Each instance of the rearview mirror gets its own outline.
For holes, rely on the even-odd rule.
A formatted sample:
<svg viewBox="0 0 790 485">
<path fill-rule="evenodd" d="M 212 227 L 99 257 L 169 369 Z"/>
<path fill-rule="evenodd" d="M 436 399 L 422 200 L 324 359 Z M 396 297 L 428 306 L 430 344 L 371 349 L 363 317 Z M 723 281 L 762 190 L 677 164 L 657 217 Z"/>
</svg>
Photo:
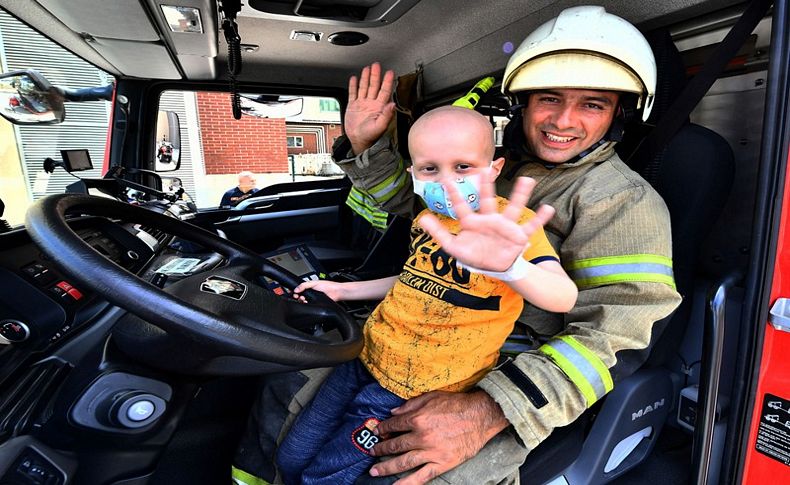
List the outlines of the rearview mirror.
<svg viewBox="0 0 790 485">
<path fill-rule="evenodd" d="M 64 98 L 62 92 L 51 85 L 44 77 L 34 70 L 10 72 L 0 75 L 0 114 L 12 123 L 24 125 L 45 124 L 54 124 L 61 123 L 65 117 Z"/>
<path fill-rule="evenodd" d="M 288 118 L 296 116 L 302 113 L 303 109 L 304 99 L 300 97 L 284 96 L 260 95 L 242 94 L 240 98 L 242 113 L 252 116 L 263 118 Z"/>
<path fill-rule="evenodd" d="M 180 166 L 180 122 L 177 113 L 173 111 L 164 111 L 160 110 L 158 113 L 156 134 L 155 155 L 155 171 L 160 172 L 165 172 L 178 170 Z"/>
</svg>

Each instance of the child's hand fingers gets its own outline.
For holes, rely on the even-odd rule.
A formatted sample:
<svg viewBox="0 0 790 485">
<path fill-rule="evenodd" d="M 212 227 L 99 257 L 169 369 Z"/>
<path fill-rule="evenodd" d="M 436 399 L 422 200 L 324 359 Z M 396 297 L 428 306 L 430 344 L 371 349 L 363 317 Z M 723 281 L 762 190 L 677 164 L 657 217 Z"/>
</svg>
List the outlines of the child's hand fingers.
<svg viewBox="0 0 790 485">
<path fill-rule="evenodd" d="M 446 191 L 448 191 L 453 208 L 453 210 L 460 221 L 474 212 L 465 199 L 461 195 L 454 183 L 450 178 L 445 178 L 442 182 Z"/>
<path fill-rule="evenodd" d="M 448 246 L 452 250 L 454 239 L 455 238 L 433 214 L 427 213 L 419 218 L 418 223 L 425 231 L 429 233 L 444 250 L 448 250 Z"/>
<path fill-rule="evenodd" d="M 519 177 L 516 181 L 509 198 L 509 202 L 503 214 L 510 220 L 517 221 L 520 216 L 530 197 L 533 189 L 536 183 L 534 179 L 527 177 Z"/>
<path fill-rule="evenodd" d="M 527 237 L 531 237 L 533 233 L 547 224 L 549 220 L 553 217 L 555 210 L 554 208 L 548 205 L 541 205 L 536 212 L 535 216 L 524 224 L 522 226 L 522 230 Z"/>
<path fill-rule="evenodd" d="M 301 293 L 308 289 L 310 289 L 314 288 L 317 284 L 321 283 L 321 281 L 311 280 L 309 281 L 303 282 L 296 287 L 294 288 L 293 292 L 296 293 Z"/>
</svg>

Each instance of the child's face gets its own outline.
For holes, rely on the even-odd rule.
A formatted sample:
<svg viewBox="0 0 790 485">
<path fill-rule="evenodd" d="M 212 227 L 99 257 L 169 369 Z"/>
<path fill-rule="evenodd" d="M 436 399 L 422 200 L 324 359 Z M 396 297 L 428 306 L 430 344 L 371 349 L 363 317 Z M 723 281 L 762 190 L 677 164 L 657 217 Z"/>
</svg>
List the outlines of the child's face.
<svg viewBox="0 0 790 485">
<path fill-rule="evenodd" d="M 412 161 L 411 170 L 417 180 L 438 182 L 457 179 L 479 173 L 492 164 L 490 150 L 491 142 L 486 140 L 493 135 L 463 120 L 454 120 L 444 117 L 421 127 L 420 132 L 410 134 L 409 148 Z"/>
</svg>

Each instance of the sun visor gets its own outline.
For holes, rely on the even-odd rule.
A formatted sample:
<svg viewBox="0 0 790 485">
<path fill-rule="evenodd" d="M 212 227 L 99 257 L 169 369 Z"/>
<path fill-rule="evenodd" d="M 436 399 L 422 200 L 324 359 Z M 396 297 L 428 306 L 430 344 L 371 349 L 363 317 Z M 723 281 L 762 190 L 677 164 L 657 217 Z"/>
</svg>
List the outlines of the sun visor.
<svg viewBox="0 0 790 485">
<path fill-rule="evenodd" d="M 181 75 L 175 66 L 166 48 L 160 44 L 98 38 L 89 44 L 121 72 L 134 77 L 158 79 L 181 79 Z"/>
<path fill-rule="evenodd" d="M 159 35 L 151 24 L 148 16 L 139 2 L 124 0 L 85 0 L 75 1 L 49 0 L 37 0 L 40 4 L 74 32 L 88 34 L 92 37 L 152 42 L 161 40 Z"/>
</svg>

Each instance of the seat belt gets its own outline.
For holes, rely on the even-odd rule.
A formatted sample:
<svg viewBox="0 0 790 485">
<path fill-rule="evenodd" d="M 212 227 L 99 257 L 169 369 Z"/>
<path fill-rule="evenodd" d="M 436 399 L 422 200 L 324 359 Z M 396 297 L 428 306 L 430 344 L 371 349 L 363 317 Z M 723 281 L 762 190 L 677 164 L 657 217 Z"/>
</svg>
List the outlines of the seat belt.
<svg viewBox="0 0 790 485">
<path fill-rule="evenodd" d="M 753 0 L 702 68 L 699 73 L 692 78 L 664 115 L 628 158 L 627 162 L 639 161 L 638 167 L 628 163 L 634 170 L 640 173 L 650 161 L 662 152 L 668 142 L 683 125 L 694 108 L 707 92 L 731 59 L 732 59 L 773 3 L 773 0 Z"/>
</svg>

